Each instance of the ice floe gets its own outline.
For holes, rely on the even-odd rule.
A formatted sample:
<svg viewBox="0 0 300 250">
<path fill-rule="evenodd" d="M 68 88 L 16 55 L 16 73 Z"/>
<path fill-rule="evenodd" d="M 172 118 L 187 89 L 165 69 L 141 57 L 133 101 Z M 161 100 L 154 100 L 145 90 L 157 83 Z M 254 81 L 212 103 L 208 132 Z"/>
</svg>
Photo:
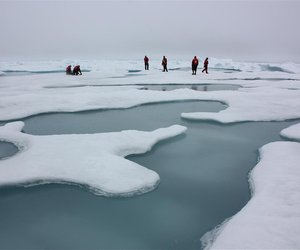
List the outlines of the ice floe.
<svg viewBox="0 0 300 250">
<path fill-rule="evenodd" d="M 214 113 L 203 112 L 199 113 L 186 113 L 182 114 L 182 118 L 201 120 L 213 120 L 224 123 L 248 121 L 279 121 L 287 119 L 291 119 L 300 118 L 299 110 L 300 106 L 299 100 L 300 96 L 299 81 L 290 82 L 286 81 L 272 82 L 261 81 L 261 82 L 252 81 L 252 86 L 250 88 L 251 81 L 242 81 L 238 83 L 241 85 L 247 85 L 247 88 L 241 88 L 237 90 L 229 91 L 198 91 L 190 89 L 179 89 L 171 91 L 162 91 L 140 90 L 133 86 L 119 86 L 102 88 L 89 86 L 64 88 L 49 88 L 50 82 L 54 82 L 58 81 L 82 84 L 86 82 L 89 78 L 66 78 L 66 76 L 52 76 L 39 75 L 37 76 L 15 77 L 6 77 L 2 82 L 0 77 L 1 88 L 0 99 L 0 120 L 11 120 L 41 113 L 54 112 L 71 112 L 87 110 L 118 108 L 127 108 L 147 103 L 186 100 L 208 100 L 219 101 L 227 104 L 228 108 L 220 112 Z M 127 84 L 130 83 L 127 78 Z"/>
<path fill-rule="evenodd" d="M 300 169 L 299 165 L 300 159 L 300 144 L 296 142 L 274 142 L 263 146 L 260 150 L 260 160 L 250 174 L 250 179 L 252 194 L 252 198 L 243 209 L 226 222 L 219 228 L 214 231 L 209 233 L 202 238 L 203 241 L 207 241 L 212 238 L 216 238 L 213 242 L 209 242 L 205 249 L 299 249 L 300 245 L 300 183 L 299 185 Z"/>
<path fill-rule="evenodd" d="M 22 122 L 13 122 L 0 127 L 0 141 L 13 142 L 21 151 L 14 156 L 0 161 L 0 185 L 28 185 L 44 183 L 70 183 L 85 186 L 92 190 L 96 193 L 109 196 L 128 196 L 147 192 L 152 190 L 159 184 L 159 177 L 157 173 L 141 166 L 124 158 L 126 156 L 132 154 L 140 154 L 149 151 L 154 144 L 161 140 L 173 137 L 185 132 L 186 128 L 182 126 L 176 125 L 166 128 L 162 128 L 151 132 L 146 132 L 130 130 L 112 133 L 64 135 L 40 136 L 34 136 L 20 132 L 25 124 Z"/>
<path fill-rule="evenodd" d="M 283 120 L 300 118 L 300 104 L 299 100 L 300 96 L 300 91 L 298 90 L 279 89 L 270 87 L 266 87 L 264 88 L 249 88 L 238 91 L 209 93 L 211 99 L 225 102 L 228 106 L 228 108 L 217 113 L 206 112 L 182 113 L 181 117 L 188 119 L 199 120 L 212 120 L 224 123 L 252 121 L 283 121 Z"/>
<path fill-rule="evenodd" d="M 300 241 L 299 237 L 300 233 L 300 186 L 299 182 L 300 174 L 300 143 L 286 141 L 284 142 L 273 142 L 264 146 L 259 150 L 260 158 L 259 162 L 250 173 L 250 183 L 252 194 L 252 198 L 242 210 L 215 229 L 202 237 L 203 244 L 206 245 L 205 249 L 299 249 L 300 245 Z M 282 130 L 280 134 L 284 137 L 294 140 L 300 140 L 300 124 L 296 124 Z"/>
<path fill-rule="evenodd" d="M 209 100 L 218 101 L 228 104 L 228 109 L 215 113 L 202 112 L 198 113 L 185 113 L 181 116 L 186 119 L 203 120 L 212 120 L 224 123 L 251 121 L 277 121 L 300 118 L 299 110 L 300 86 L 300 71 L 297 64 L 290 63 L 280 64 L 269 64 L 262 69 L 261 64 L 247 63 L 238 63 L 228 60 L 222 60 L 212 59 L 214 67 L 221 69 L 228 68 L 237 70 L 227 74 L 224 70 L 213 71 L 209 74 L 200 74 L 193 76 L 189 70 L 189 61 L 173 61 L 174 68 L 187 68 L 187 71 L 175 70 L 163 74 L 159 66 L 152 68 L 147 72 L 138 72 L 131 75 L 130 71 L 139 71 L 143 65 L 132 61 L 100 61 L 82 62 L 84 67 L 92 72 L 85 72 L 82 76 L 68 76 L 63 73 L 57 73 L 67 61 L 36 63 L 0 63 L 0 71 L 5 72 L 14 70 L 36 72 L 48 70 L 55 72 L 50 74 L 37 74 L 0 76 L 0 120 L 13 120 L 40 113 L 55 112 L 71 112 L 87 110 L 118 108 L 127 108 L 148 103 L 184 100 Z M 184 88 L 164 93 L 160 91 L 140 90 L 141 85 L 148 84 L 221 84 L 228 85 L 237 84 L 242 87 L 233 91 L 200 91 Z M 278 67 L 283 70 L 276 71 Z"/>
<path fill-rule="evenodd" d="M 92 61 L 80 62 L 82 69 L 91 70 L 80 77 L 67 76 L 61 73 L 66 64 L 72 64 L 67 60 L 42 64 L 30 63 L 0 63 L 0 120 L 4 121 L 47 112 L 71 112 L 98 109 L 127 108 L 147 103 L 186 100 L 208 100 L 221 102 L 227 104 L 227 109 L 214 113 L 208 112 L 182 113 L 181 118 L 199 120 L 211 120 L 223 123 L 251 121 L 279 121 L 300 118 L 300 64 L 290 63 L 240 63 L 229 60 L 212 59 L 210 63 L 209 74 L 191 75 L 189 61 L 170 61 L 170 70 L 167 74 L 161 72 L 159 61 L 151 61 L 149 72 L 138 71 L 144 66 L 134 61 L 110 62 L 98 62 Z M 14 156 L 0 161 L 0 185 L 30 184 L 40 182 L 68 182 L 86 186 L 104 195 L 127 195 L 153 190 L 159 181 L 159 177 L 156 173 L 137 164 L 124 159 L 125 155 L 146 152 L 157 141 L 185 132 L 185 127 L 177 126 L 156 130 L 152 132 L 126 131 L 111 133 L 79 135 L 32 136 L 21 132 L 24 123 L 16 122 L 0 127 L 0 140 L 11 142 L 18 146 L 20 152 Z M 300 147 L 298 142 L 273 142 L 260 148 L 260 160 L 250 174 L 252 198 L 242 210 L 226 222 L 217 230 L 202 239 L 214 239 L 206 248 L 219 249 L 300 249 L 300 223 L 299 219 L 300 181 L 299 165 L 300 159 Z M 237 84 L 242 87 L 233 91 L 197 91 L 185 88 L 169 91 L 138 90 L 135 84 Z M 294 140 L 300 140 L 299 124 L 281 131 L 281 136 Z M 13 73 L 27 73 L 21 77 Z M 37 74 L 46 71 L 52 74 Z"/>
<path fill-rule="evenodd" d="M 300 139 L 300 123 L 298 124 L 296 124 L 289 127 L 281 131 L 280 135 L 284 137 L 292 140 L 296 140 L 299 141 Z"/>
</svg>

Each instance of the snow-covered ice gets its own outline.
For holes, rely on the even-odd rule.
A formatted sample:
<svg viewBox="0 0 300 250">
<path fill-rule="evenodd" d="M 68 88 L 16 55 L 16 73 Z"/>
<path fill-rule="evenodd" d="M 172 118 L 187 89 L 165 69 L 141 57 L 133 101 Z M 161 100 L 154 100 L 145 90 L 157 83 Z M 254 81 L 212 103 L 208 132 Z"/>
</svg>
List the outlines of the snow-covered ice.
<svg viewBox="0 0 300 250">
<path fill-rule="evenodd" d="M 136 61 L 83 61 L 79 62 L 83 70 L 89 71 L 78 77 L 67 76 L 62 73 L 66 65 L 76 63 L 69 60 L 42 62 L 0 62 L 0 120 L 5 121 L 46 112 L 71 112 L 98 109 L 125 108 L 148 103 L 185 100 L 210 100 L 228 104 L 226 109 L 216 113 L 207 112 L 185 113 L 181 114 L 181 118 L 199 120 L 212 120 L 223 123 L 251 121 L 280 121 L 300 118 L 300 65 L 291 62 L 281 63 L 257 63 L 235 62 L 231 60 L 210 59 L 209 74 L 190 75 L 190 60 L 174 60 L 170 57 L 169 73 L 162 73 L 159 60 L 150 60 L 150 72 L 143 71 L 143 64 Z M 83 135 L 68 135 L 34 136 L 21 133 L 23 123 L 9 123 L 0 128 L 1 140 L 10 141 L 17 145 L 21 151 L 13 157 L 0 161 L 0 181 L 2 185 L 51 181 L 58 182 L 62 181 L 84 185 L 107 194 L 127 194 L 152 190 L 157 185 L 159 178 L 155 172 L 122 158 L 129 154 L 146 152 L 157 141 L 183 133 L 186 128 L 177 126 L 156 130 L 152 132 L 126 131 L 111 133 Z M 299 163 L 300 147 L 298 142 L 273 142 L 260 148 L 260 160 L 250 174 L 252 198 L 242 210 L 223 224 L 219 229 L 205 236 L 202 240 L 215 239 L 207 248 L 220 249 L 300 249 L 300 223 L 299 219 L 300 181 Z M 236 91 L 197 91 L 185 88 L 171 91 L 161 91 L 139 90 L 137 86 L 149 84 L 235 84 L 242 86 Z M 281 131 L 281 136 L 294 140 L 300 140 L 300 127 L 297 125 Z M 84 158 L 79 157 L 81 153 L 86 154 Z M 50 74 L 35 74 L 46 72 Z"/>
<path fill-rule="evenodd" d="M 299 141 L 300 139 L 300 124 L 297 124 L 293 125 L 281 131 L 280 135 L 286 138 Z"/>
<path fill-rule="evenodd" d="M 174 70 L 163 74 L 160 69 L 153 69 L 146 73 L 142 71 L 126 77 L 114 78 L 117 73 L 111 62 L 102 62 L 105 69 L 101 69 L 102 64 L 94 66 L 97 70 L 85 73 L 82 77 L 67 76 L 63 73 L 41 74 L 32 74 L 21 76 L 0 77 L 0 120 L 7 120 L 18 119 L 35 114 L 51 112 L 72 112 L 84 110 L 119 108 L 127 108 L 147 103 L 186 100 L 208 100 L 219 101 L 227 104 L 228 108 L 217 113 L 201 112 L 181 114 L 183 118 L 201 120 L 213 120 L 223 123 L 250 121 L 279 121 L 290 119 L 300 118 L 299 109 L 300 88 L 298 80 L 284 80 L 270 81 L 265 79 L 300 79 L 300 73 L 295 64 L 284 64 L 279 66 L 286 67 L 281 71 L 263 71 L 259 65 L 245 64 L 236 64 L 248 70 L 252 66 L 252 70 L 256 69 L 255 73 L 244 70 L 228 73 L 221 71 L 214 71 L 208 75 L 199 73 L 193 77 L 189 71 Z M 127 86 L 125 85 L 145 84 L 237 84 L 242 87 L 236 91 L 197 91 L 186 88 L 166 92 L 162 91 L 140 90 L 135 86 Z M 134 67 L 141 70 L 141 66 L 128 62 L 119 63 L 120 70 L 119 74 L 125 74 Z M 186 63 L 180 62 L 174 63 L 179 69 L 187 67 Z M 6 64 L 0 68 L 0 72 L 7 70 L 13 66 Z M 224 63 L 222 67 L 235 68 L 235 64 Z M 266 80 L 243 80 L 258 77 Z M 290 70 L 286 65 L 292 68 L 294 73 L 286 73 Z M 54 71 L 63 67 L 53 66 Z M 114 70 L 109 71 L 107 64 Z M 24 71 L 25 65 L 19 65 Z M 32 67 L 30 63 L 29 67 L 32 72 Z"/>
<path fill-rule="evenodd" d="M 66 182 L 87 186 L 96 193 L 110 196 L 115 195 L 122 196 L 127 196 L 147 192 L 154 189 L 159 184 L 159 177 L 157 173 L 123 158 L 131 154 L 139 154 L 149 151 L 153 145 L 159 141 L 176 136 L 184 132 L 186 128 L 182 126 L 176 125 L 166 128 L 162 128 L 151 132 L 133 131 L 124 131 L 112 133 L 68 135 L 34 136 L 20 132 L 25 124 L 22 122 L 13 122 L 0 127 L 0 140 L 14 143 L 21 151 L 14 156 L 0 161 L 0 185 L 11 185 Z"/>
<path fill-rule="evenodd" d="M 252 197 L 245 207 L 217 230 L 209 235 L 216 238 L 212 245 L 208 245 L 206 249 L 299 249 L 300 245 L 300 183 L 299 185 L 300 171 L 299 163 L 300 161 L 300 144 L 296 142 L 274 142 L 263 146 L 260 150 L 260 160 L 250 174 L 250 180 L 252 192 Z M 202 238 L 207 241 L 207 235 Z"/>
<path fill-rule="evenodd" d="M 203 244 L 206 245 L 205 249 L 300 249 L 300 189 L 300 143 L 287 141 L 285 142 L 272 142 L 262 147 L 259 151 L 260 158 L 259 162 L 249 174 L 252 196 L 250 200 L 242 210 L 215 229 L 202 237 Z M 300 138 L 300 123 L 281 130 L 280 135 L 289 139 L 298 141 Z"/>
<path fill-rule="evenodd" d="M 224 123 L 252 121 L 280 121 L 299 118 L 300 102 L 298 101 L 300 96 L 300 91 L 298 90 L 281 89 L 272 87 L 266 87 L 262 88 L 253 88 L 241 89 L 238 91 L 209 93 L 211 99 L 221 101 L 227 104 L 228 108 L 217 113 L 202 112 L 190 113 L 181 113 L 182 118 L 197 120 L 212 120 Z"/>
</svg>

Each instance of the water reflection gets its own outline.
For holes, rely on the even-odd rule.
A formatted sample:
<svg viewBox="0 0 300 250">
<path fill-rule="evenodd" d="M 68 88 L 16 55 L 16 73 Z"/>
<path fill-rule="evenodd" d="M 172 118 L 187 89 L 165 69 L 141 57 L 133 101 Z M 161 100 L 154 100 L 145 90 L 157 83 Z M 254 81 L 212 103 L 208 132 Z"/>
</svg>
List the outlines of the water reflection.
<svg viewBox="0 0 300 250">
<path fill-rule="evenodd" d="M 200 84 L 170 84 L 166 85 L 147 85 L 139 88 L 142 90 L 152 90 L 169 91 L 177 89 L 188 88 L 189 88 L 196 91 L 210 91 L 229 90 L 236 90 L 241 87 L 237 85 L 232 85 L 212 84 L 208 85 Z"/>
</svg>

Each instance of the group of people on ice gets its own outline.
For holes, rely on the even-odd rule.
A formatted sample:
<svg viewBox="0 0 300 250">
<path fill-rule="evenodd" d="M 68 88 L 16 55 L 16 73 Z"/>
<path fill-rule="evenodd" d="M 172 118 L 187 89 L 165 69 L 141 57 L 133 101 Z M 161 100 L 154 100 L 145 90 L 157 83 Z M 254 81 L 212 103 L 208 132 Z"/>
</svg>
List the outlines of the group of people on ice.
<svg viewBox="0 0 300 250">
<path fill-rule="evenodd" d="M 74 66 L 73 71 L 71 65 L 68 65 L 66 68 L 66 74 L 69 75 L 82 75 L 82 73 L 79 65 Z M 199 62 L 198 58 L 195 55 L 192 61 L 192 75 L 196 75 L 197 70 Z M 167 58 L 164 56 L 163 55 L 162 64 L 163 68 L 163 72 L 168 72 L 167 66 L 168 62 Z M 204 60 L 202 73 L 208 73 L 208 58 L 207 58 Z M 145 70 L 149 70 L 149 59 L 146 55 L 144 58 Z"/>
<path fill-rule="evenodd" d="M 80 65 L 78 65 L 74 66 L 73 70 L 72 71 L 72 67 L 73 66 L 69 65 L 66 67 L 66 74 L 69 75 L 82 75 L 81 68 L 80 70 Z"/>
<path fill-rule="evenodd" d="M 196 75 L 197 70 L 199 62 L 198 58 L 195 55 L 192 61 L 192 75 Z M 163 72 L 168 72 L 167 65 L 168 62 L 166 57 L 164 56 L 163 55 L 162 64 L 163 68 Z M 205 60 L 204 60 L 202 73 L 204 73 L 204 71 L 207 75 L 208 71 L 208 59 L 207 56 Z M 145 70 L 149 70 L 149 59 L 146 55 L 144 58 Z"/>
<path fill-rule="evenodd" d="M 197 69 L 199 62 L 198 58 L 195 55 L 192 61 L 192 75 L 196 75 Z M 205 60 L 204 60 L 202 73 L 204 73 L 204 71 L 207 75 L 208 71 L 208 59 L 207 56 Z"/>
<path fill-rule="evenodd" d="M 168 72 L 167 65 L 167 58 L 164 56 L 163 55 L 162 64 L 163 68 L 163 72 Z M 146 55 L 144 58 L 145 70 L 149 70 L 149 59 Z"/>
</svg>

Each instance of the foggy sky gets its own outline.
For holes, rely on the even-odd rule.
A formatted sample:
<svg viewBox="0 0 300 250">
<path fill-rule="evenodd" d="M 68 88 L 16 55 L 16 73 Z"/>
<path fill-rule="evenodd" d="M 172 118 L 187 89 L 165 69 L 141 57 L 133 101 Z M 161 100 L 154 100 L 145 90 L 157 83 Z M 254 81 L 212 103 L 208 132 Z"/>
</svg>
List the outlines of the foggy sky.
<svg viewBox="0 0 300 250">
<path fill-rule="evenodd" d="M 135 59 L 147 55 L 151 58 L 165 55 L 172 58 L 179 57 L 203 56 L 241 60 L 292 61 L 300 62 L 300 34 L 298 26 L 300 22 L 300 0 L 247 0 L 169 1 L 127 1 L 123 0 L 115 1 L 30 1 L 0 0 L 0 57 L 53 59 L 74 58 L 92 59 L 111 58 Z"/>
</svg>

